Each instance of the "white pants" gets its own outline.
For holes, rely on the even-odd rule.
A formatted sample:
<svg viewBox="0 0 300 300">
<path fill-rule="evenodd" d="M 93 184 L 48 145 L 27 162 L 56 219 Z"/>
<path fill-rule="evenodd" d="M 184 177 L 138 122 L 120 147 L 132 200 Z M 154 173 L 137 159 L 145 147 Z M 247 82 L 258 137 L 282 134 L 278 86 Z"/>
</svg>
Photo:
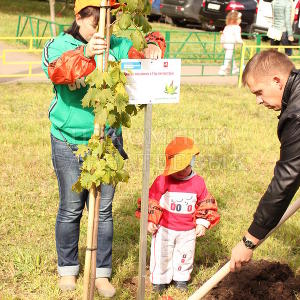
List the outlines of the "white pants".
<svg viewBox="0 0 300 300">
<path fill-rule="evenodd" d="M 193 268 L 196 235 L 195 234 L 195 229 L 187 231 L 176 231 L 160 226 L 156 234 L 152 236 L 150 266 L 150 281 L 154 284 L 169 284 L 172 280 L 179 281 L 188 281 Z"/>
<path fill-rule="evenodd" d="M 233 68 L 233 69 L 237 69 L 236 68 L 235 60 L 233 60 L 233 63 L 232 61 L 233 55 L 233 53 L 234 49 L 225 49 L 225 54 L 223 66 L 220 68 L 224 71 L 232 69 L 231 68 L 231 61 L 232 63 Z"/>
</svg>

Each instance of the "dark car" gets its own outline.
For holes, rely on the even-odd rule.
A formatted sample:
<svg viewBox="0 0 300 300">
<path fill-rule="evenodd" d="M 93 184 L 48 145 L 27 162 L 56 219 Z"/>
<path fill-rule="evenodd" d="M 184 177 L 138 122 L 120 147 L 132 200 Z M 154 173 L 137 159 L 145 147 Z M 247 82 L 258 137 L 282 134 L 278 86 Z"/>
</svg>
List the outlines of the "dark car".
<svg viewBox="0 0 300 300">
<path fill-rule="evenodd" d="M 165 15 L 171 18 L 175 24 L 194 23 L 200 23 L 199 15 L 202 2 L 199 0 L 161 0 L 160 9 L 161 14 Z"/>
<path fill-rule="evenodd" d="M 204 27 L 208 26 L 212 27 L 213 26 L 216 30 L 220 30 L 224 28 L 226 19 L 227 12 L 234 10 L 242 12 L 242 20 L 241 27 L 244 32 L 252 32 L 252 25 L 255 20 L 256 14 L 256 10 L 257 2 L 254 0 L 241 0 L 237 1 L 223 0 L 203 0 L 202 6 L 200 10 L 200 19 L 203 26 Z"/>
</svg>

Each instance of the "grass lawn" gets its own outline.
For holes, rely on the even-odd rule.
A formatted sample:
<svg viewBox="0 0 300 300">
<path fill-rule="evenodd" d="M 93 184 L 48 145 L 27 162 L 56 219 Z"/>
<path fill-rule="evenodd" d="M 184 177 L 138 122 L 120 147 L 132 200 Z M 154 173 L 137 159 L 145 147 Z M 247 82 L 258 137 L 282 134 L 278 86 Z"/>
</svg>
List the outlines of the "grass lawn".
<svg viewBox="0 0 300 300">
<path fill-rule="evenodd" d="M 197 241 L 194 270 L 188 294 L 181 293 L 171 288 L 166 292 L 179 300 L 185 299 L 216 271 L 230 256 L 231 249 L 240 239 L 252 219 L 252 215 L 272 176 L 273 168 L 279 154 L 279 143 L 276 135 L 277 113 L 256 105 L 254 97 L 246 90 L 233 87 L 213 86 L 191 86 L 183 85 L 179 105 L 154 105 L 153 112 L 151 162 L 150 177 L 152 181 L 164 168 L 164 147 L 174 136 L 185 135 L 192 137 L 201 149 L 194 169 L 205 178 L 208 188 L 218 201 L 221 217 L 221 223 Z M 83 276 L 84 254 L 87 224 L 87 213 L 83 215 L 79 248 L 81 269 L 76 292 L 60 293 L 57 287 L 56 256 L 54 230 L 56 213 L 58 204 L 58 191 L 56 179 L 51 163 L 49 128 L 47 111 L 52 95 L 51 85 L 47 84 L 14 84 L 12 85 L 0 85 L 1 101 L 0 112 L 0 237 L 0 299 L 54 299 L 81 299 L 83 288 Z M 141 192 L 143 137 L 143 112 L 133 120 L 132 128 L 124 130 L 125 147 L 130 158 L 126 165 L 131 175 L 129 183 L 118 185 L 113 207 L 115 233 L 113 247 L 113 272 L 112 281 L 118 290 L 116 299 L 135 299 L 138 264 L 139 223 L 134 216 L 136 201 Z M 262 258 L 289 264 L 295 272 L 300 266 L 299 232 L 300 228 L 299 212 L 262 245 L 255 253 L 255 259 Z M 146 299 L 158 299 L 157 295 L 151 293 L 147 287 Z M 149 247 L 147 261 L 149 265 Z"/>
</svg>

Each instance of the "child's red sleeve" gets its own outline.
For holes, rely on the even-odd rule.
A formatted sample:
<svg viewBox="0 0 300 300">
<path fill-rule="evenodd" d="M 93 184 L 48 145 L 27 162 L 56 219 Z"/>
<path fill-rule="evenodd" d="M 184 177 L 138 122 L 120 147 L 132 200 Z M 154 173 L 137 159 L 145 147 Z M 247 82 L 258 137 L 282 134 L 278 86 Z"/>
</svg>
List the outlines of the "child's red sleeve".
<svg viewBox="0 0 300 300">
<path fill-rule="evenodd" d="M 165 38 L 158 32 L 153 32 L 151 33 L 147 34 L 145 38 L 148 44 L 152 44 L 151 43 L 156 45 L 159 46 L 162 52 L 162 57 L 164 57 L 166 46 Z M 134 47 L 131 47 L 128 53 L 128 58 L 131 59 L 143 59 L 145 58 L 143 52 L 141 51 L 136 50 Z"/>
<path fill-rule="evenodd" d="M 161 196 L 164 194 L 163 189 L 164 183 L 163 185 L 164 180 L 164 176 L 160 176 L 156 178 L 156 179 L 153 183 L 149 191 L 149 195 L 148 214 L 148 222 L 151 222 L 155 224 L 159 224 L 163 211 L 159 204 Z M 140 219 L 141 211 L 141 198 L 139 198 L 138 201 L 138 207 L 135 213 L 136 217 Z"/>
<path fill-rule="evenodd" d="M 194 217 L 196 225 L 197 224 L 201 224 L 201 222 L 196 222 L 200 220 L 204 220 L 207 222 L 208 226 L 205 227 L 210 228 L 214 226 L 219 222 L 220 218 L 218 211 L 217 203 L 216 199 L 205 189 L 205 191 L 198 200 L 196 204 L 196 208 Z"/>
</svg>

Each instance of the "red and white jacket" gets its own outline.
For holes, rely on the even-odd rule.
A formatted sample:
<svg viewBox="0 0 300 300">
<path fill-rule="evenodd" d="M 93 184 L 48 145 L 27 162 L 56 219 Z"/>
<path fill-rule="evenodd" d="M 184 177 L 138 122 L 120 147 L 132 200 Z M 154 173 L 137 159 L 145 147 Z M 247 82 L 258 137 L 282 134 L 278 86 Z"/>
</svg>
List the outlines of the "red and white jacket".
<svg viewBox="0 0 300 300">
<path fill-rule="evenodd" d="M 217 211 L 217 203 L 213 196 L 208 192 L 203 178 L 195 173 L 193 173 L 183 180 L 178 180 L 171 176 L 158 176 L 153 183 L 149 191 L 148 221 L 158 224 L 170 229 L 180 231 L 192 230 L 197 224 L 201 224 L 207 228 L 210 228 L 219 222 L 220 217 Z M 139 207 L 136 212 L 136 216 L 140 218 L 140 198 L 139 200 Z"/>
</svg>

